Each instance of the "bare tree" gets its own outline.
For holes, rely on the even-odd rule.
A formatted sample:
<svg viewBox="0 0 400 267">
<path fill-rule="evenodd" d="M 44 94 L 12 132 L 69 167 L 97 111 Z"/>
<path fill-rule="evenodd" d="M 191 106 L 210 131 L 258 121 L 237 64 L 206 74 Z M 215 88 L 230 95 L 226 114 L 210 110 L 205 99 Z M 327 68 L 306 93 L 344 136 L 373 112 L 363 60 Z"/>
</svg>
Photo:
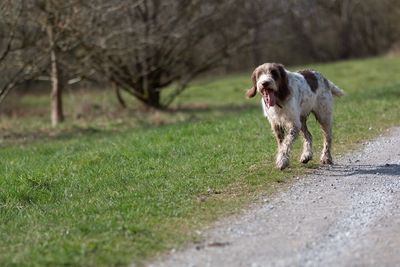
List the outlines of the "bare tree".
<svg viewBox="0 0 400 267">
<path fill-rule="evenodd" d="M 53 126 L 55 126 L 64 121 L 64 116 L 62 102 L 62 92 L 66 82 L 65 71 L 65 66 L 62 66 L 62 54 L 66 54 L 70 49 L 71 35 L 69 29 L 70 25 L 74 19 L 74 15 L 76 14 L 75 5 L 80 3 L 77 1 L 71 0 L 67 1 L 57 0 L 36 0 L 32 2 L 31 9 L 38 17 L 33 21 L 31 23 L 37 22 L 43 31 L 43 37 L 45 44 L 44 53 L 48 54 L 49 60 L 49 65 L 48 72 L 51 78 L 51 93 L 50 97 L 51 103 L 51 122 Z"/>
<path fill-rule="evenodd" d="M 34 59 L 29 56 L 35 52 L 29 45 L 31 38 L 31 34 L 26 32 L 26 28 L 24 24 L 24 14 L 26 10 L 23 1 L 17 1 L 6 0 L 1 2 L 0 7 L 0 71 L 1 75 L 0 82 L 0 102 L 4 100 L 9 91 L 17 85 L 32 78 L 37 72 L 37 68 L 41 66 L 42 60 L 39 56 Z M 33 65 L 34 61 L 36 61 L 37 65 Z"/>
<path fill-rule="evenodd" d="M 73 20 L 74 10 L 74 5 L 78 1 L 67 1 L 51 0 L 47 1 L 35 0 L 29 1 L 11 1 L 3 3 L 2 8 L 4 23 L 9 23 L 8 27 L 4 27 L 4 35 L 9 37 L 3 44 L 4 48 L 0 58 L 0 62 L 4 67 L 3 71 L 9 72 L 13 73 L 8 80 L 3 81 L 2 94 L 4 97 L 10 89 L 26 80 L 34 79 L 43 74 L 50 74 L 52 87 L 51 94 L 51 121 L 53 126 L 55 126 L 64 120 L 62 105 L 62 89 L 65 83 L 63 72 L 64 66 L 61 66 L 61 61 L 62 54 L 66 54 L 71 49 L 71 36 L 68 31 L 69 25 Z"/>
<path fill-rule="evenodd" d="M 244 45 L 244 31 L 232 32 L 230 27 L 240 22 L 240 18 L 232 17 L 233 11 L 236 7 L 231 0 L 221 3 L 216 1 L 192 0 L 168 0 L 164 1 L 156 0 L 144 0 L 131 3 L 122 10 L 114 6 L 103 9 L 95 20 L 102 25 L 96 28 L 98 32 L 93 35 L 98 37 L 86 39 L 86 48 L 91 51 L 91 65 L 116 85 L 149 106 L 159 108 L 167 106 L 185 89 L 189 82 L 199 75 L 218 65 L 225 58 Z M 174 89 L 161 101 L 161 90 L 170 85 L 174 85 Z M 107 28 L 107 33 L 101 30 Z"/>
</svg>

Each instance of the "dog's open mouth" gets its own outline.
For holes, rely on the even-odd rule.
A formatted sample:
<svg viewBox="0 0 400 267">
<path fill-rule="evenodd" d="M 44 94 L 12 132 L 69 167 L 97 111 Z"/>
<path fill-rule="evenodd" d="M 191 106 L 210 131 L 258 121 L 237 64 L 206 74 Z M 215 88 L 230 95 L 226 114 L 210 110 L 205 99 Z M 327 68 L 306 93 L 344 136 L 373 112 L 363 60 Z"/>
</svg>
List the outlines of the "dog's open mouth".
<svg viewBox="0 0 400 267">
<path fill-rule="evenodd" d="M 262 96 L 266 105 L 269 107 L 273 107 L 276 103 L 276 100 L 274 91 L 271 89 L 266 89 L 262 90 Z"/>
</svg>

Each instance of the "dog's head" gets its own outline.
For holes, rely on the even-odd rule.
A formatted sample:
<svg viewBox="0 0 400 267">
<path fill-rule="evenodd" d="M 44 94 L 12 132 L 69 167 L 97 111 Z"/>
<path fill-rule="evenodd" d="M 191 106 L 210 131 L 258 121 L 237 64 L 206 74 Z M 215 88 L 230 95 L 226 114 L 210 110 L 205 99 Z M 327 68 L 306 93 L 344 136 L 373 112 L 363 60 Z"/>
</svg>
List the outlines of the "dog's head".
<svg viewBox="0 0 400 267">
<path fill-rule="evenodd" d="M 259 66 L 253 71 L 252 78 L 253 86 L 247 90 L 246 95 L 250 98 L 255 96 L 258 91 L 263 98 L 265 103 L 270 107 L 274 106 L 278 100 L 282 102 L 287 98 L 290 93 L 288 87 L 288 80 L 286 70 L 282 64 L 272 63 L 266 63 Z"/>
</svg>

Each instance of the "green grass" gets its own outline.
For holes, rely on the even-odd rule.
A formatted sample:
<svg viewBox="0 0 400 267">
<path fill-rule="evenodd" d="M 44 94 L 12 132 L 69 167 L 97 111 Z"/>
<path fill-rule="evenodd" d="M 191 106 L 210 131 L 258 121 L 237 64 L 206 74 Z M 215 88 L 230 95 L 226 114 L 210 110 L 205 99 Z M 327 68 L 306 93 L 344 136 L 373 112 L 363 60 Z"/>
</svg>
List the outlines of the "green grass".
<svg viewBox="0 0 400 267">
<path fill-rule="evenodd" d="M 243 96 L 244 89 L 250 85 L 249 73 L 195 84 L 175 104 L 180 110 L 173 114 L 158 114 L 167 125 L 150 128 L 147 123 L 128 124 L 129 113 L 119 123 L 103 125 L 100 121 L 67 124 L 53 137 L 46 135 L 24 141 L 5 140 L 0 150 L 0 266 L 35 266 L 58 265 L 85 266 L 108 266 L 127 265 L 132 262 L 140 263 L 197 237 L 194 231 L 222 216 L 238 211 L 261 194 L 271 192 L 273 186 L 318 166 L 317 159 L 306 167 L 297 163 L 301 145 L 298 141 L 293 152 L 291 168 L 283 173 L 274 169 L 275 141 L 258 105 L 259 100 L 246 100 Z M 334 150 L 336 155 L 355 147 L 361 141 L 375 136 L 391 126 L 399 125 L 400 113 L 400 58 L 376 58 L 314 66 L 346 91 L 347 95 L 336 101 Z M 2 129 L 19 129 L 19 133 L 41 131 L 43 124 L 29 128 L 6 120 Z M 321 134 L 313 118 L 310 123 L 318 151 L 321 147 Z"/>
</svg>

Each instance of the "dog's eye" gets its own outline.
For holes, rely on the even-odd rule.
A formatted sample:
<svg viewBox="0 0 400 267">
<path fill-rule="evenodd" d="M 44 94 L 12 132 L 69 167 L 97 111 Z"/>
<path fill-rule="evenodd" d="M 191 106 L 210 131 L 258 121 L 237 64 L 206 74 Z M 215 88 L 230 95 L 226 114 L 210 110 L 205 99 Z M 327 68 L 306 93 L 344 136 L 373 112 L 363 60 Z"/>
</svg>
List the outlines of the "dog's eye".
<svg viewBox="0 0 400 267">
<path fill-rule="evenodd" d="M 271 70 L 271 74 L 275 80 L 279 78 L 279 74 L 277 70 Z"/>
</svg>

